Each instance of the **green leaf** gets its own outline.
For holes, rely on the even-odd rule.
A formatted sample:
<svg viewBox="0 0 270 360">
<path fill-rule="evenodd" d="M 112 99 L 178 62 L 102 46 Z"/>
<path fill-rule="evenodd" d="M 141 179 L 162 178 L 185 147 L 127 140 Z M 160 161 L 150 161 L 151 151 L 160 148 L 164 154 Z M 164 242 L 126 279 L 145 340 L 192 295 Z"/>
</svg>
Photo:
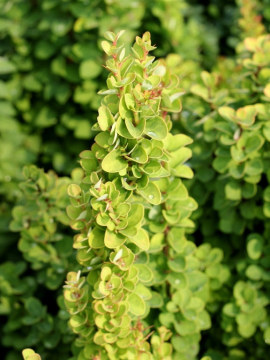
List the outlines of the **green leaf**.
<svg viewBox="0 0 270 360">
<path fill-rule="evenodd" d="M 75 198 L 79 197 L 81 193 L 81 189 L 79 185 L 75 184 L 71 184 L 70 186 L 69 184 L 67 191 L 69 196 Z"/>
<path fill-rule="evenodd" d="M 143 264 L 135 264 L 136 269 L 137 267 L 138 272 L 138 276 L 139 280 L 143 283 L 149 283 L 153 278 L 153 274 L 151 270 L 147 265 Z"/>
<path fill-rule="evenodd" d="M 197 331 L 196 323 L 193 321 L 186 320 L 182 320 L 179 324 L 177 323 L 175 323 L 175 327 L 177 332 L 178 333 L 182 336 L 190 335 L 196 333 Z"/>
<path fill-rule="evenodd" d="M 257 187 L 256 184 L 245 183 L 242 188 L 242 194 L 243 198 L 248 199 L 250 199 L 254 197 L 257 191 Z"/>
<path fill-rule="evenodd" d="M 149 237 L 147 231 L 146 232 L 143 228 L 139 229 L 137 233 L 133 236 L 128 239 L 135 244 L 143 251 L 147 251 L 149 248 Z"/>
<path fill-rule="evenodd" d="M 190 288 L 193 292 L 200 291 L 203 287 L 208 281 L 208 277 L 203 273 L 199 271 L 194 271 L 187 274 L 187 275 L 190 286 Z"/>
<path fill-rule="evenodd" d="M 133 139 L 134 137 L 129 132 L 126 125 L 125 120 L 124 120 L 120 117 L 118 117 L 116 124 L 116 129 L 118 134 L 123 137 L 129 139 Z"/>
<path fill-rule="evenodd" d="M 168 240 L 170 245 L 175 251 L 179 253 L 183 252 L 186 245 L 187 241 L 185 237 L 185 230 L 180 228 L 174 227 L 168 232 Z"/>
<path fill-rule="evenodd" d="M 124 97 L 127 109 L 134 110 L 135 110 L 136 104 L 134 97 L 130 94 L 129 95 L 128 93 L 124 95 Z"/>
<path fill-rule="evenodd" d="M 138 295 L 143 301 L 147 301 L 147 300 L 151 299 L 152 295 L 152 294 L 149 288 L 144 285 L 140 282 L 138 282 L 134 290 L 134 294 Z"/>
<path fill-rule="evenodd" d="M 111 44 L 107 41 L 102 41 L 101 44 L 102 48 L 107 55 L 110 55 L 111 51 Z"/>
<path fill-rule="evenodd" d="M 104 231 L 103 231 L 97 227 L 95 227 L 90 233 L 88 236 L 88 242 L 90 247 L 96 249 L 105 247 L 104 246 L 104 238 L 105 234 Z"/>
<path fill-rule="evenodd" d="M 262 268 L 254 264 L 250 265 L 249 265 L 246 270 L 246 275 L 249 279 L 257 281 L 261 279 L 263 275 L 263 271 Z"/>
<path fill-rule="evenodd" d="M 256 330 L 256 326 L 254 324 L 246 322 L 244 322 L 244 323 L 238 326 L 238 331 L 240 335 L 244 338 L 249 338 L 254 334 Z"/>
<path fill-rule="evenodd" d="M 263 248 L 263 238 L 258 234 L 250 234 L 247 239 L 247 249 L 248 255 L 251 259 L 256 260 L 260 258 L 262 254 Z"/>
<path fill-rule="evenodd" d="M 225 186 L 225 190 L 226 198 L 230 200 L 241 200 L 241 188 L 240 183 L 239 183 L 235 181 L 229 181 Z"/>
<path fill-rule="evenodd" d="M 136 162 L 141 164 L 145 164 L 148 160 L 148 157 L 146 152 L 143 148 L 142 146 L 136 146 L 136 147 L 132 152 L 130 156 L 132 160 Z"/>
<path fill-rule="evenodd" d="M 45 127 L 43 128 L 49 127 L 56 124 L 57 122 L 57 120 L 56 113 L 51 109 L 46 106 L 43 106 L 37 115 L 35 121 L 36 125 L 40 127 Z"/>
<path fill-rule="evenodd" d="M 74 220 L 78 218 L 78 217 L 81 213 L 82 211 L 80 207 L 75 207 L 71 205 L 68 205 L 67 209 L 67 213 L 70 219 Z"/>
<path fill-rule="evenodd" d="M 31 349 L 24 349 L 22 352 L 22 353 L 24 360 L 41 360 L 41 357 Z"/>
<path fill-rule="evenodd" d="M 160 191 L 157 185 L 153 182 L 149 182 L 147 186 L 145 188 L 138 190 L 138 193 L 144 197 L 148 202 L 154 205 L 156 205 L 160 204 L 161 200 L 161 196 Z"/>
<path fill-rule="evenodd" d="M 215 84 L 215 77 L 213 75 L 206 71 L 202 71 L 201 76 L 202 79 L 205 85 L 205 86 L 209 87 L 213 87 Z"/>
<path fill-rule="evenodd" d="M 122 245 L 123 245 L 126 240 L 126 238 L 122 235 L 121 234 L 112 232 L 107 229 L 105 233 L 104 241 L 105 245 L 107 248 L 114 249 Z"/>
<path fill-rule="evenodd" d="M 267 96 L 269 99 L 270 97 L 270 84 L 267 84 L 264 89 L 264 93 L 266 97 Z"/>
<path fill-rule="evenodd" d="M 80 63 L 79 72 L 81 78 L 84 79 L 91 79 L 96 77 L 101 73 L 101 69 L 102 69 L 96 61 L 89 59 L 87 60 L 85 60 Z"/>
<path fill-rule="evenodd" d="M 245 152 L 248 154 L 254 152 L 258 150 L 263 146 L 264 142 L 264 141 L 263 137 L 258 134 L 255 133 L 250 136 L 249 137 L 247 140 L 245 144 Z"/>
<path fill-rule="evenodd" d="M 270 218 L 270 203 L 268 202 L 266 203 L 264 203 L 263 207 L 263 211 L 264 215 L 268 218 Z"/>
<path fill-rule="evenodd" d="M 270 202 L 270 186 L 267 186 L 265 190 L 264 189 L 263 198 L 266 202 Z"/>
<path fill-rule="evenodd" d="M 169 260 L 168 263 L 169 268 L 173 271 L 176 272 L 183 272 L 186 267 L 186 262 L 185 257 L 181 255 L 177 255 L 173 260 Z"/>
<path fill-rule="evenodd" d="M 152 295 L 151 299 L 147 301 L 147 304 L 152 308 L 161 308 L 163 306 L 164 302 L 162 295 L 160 293 L 153 291 L 152 290 Z"/>
<path fill-rule="evenodd" d="M 107 130 L 113 125 L 114 121 L 113 115 L 112 114 L 109 108 L 103 105 L 101 105 L 98 110 L 99 114 L 98 118 L 97 118 L 99 126 L 102 131 L 106 131 Z"/>
<path fill-rule="evenodd" d="M 257 112 L 256 107 L 252 105 L 247 105 L 247 106 L 240 108 L 236 111 L 237 122 L 244 127 L 248 127 L 252 125 L 254 123 Z"/>
<path fill-rule="evenodd" d="M 264 332 L 264 339 L 265 343 L 269 345 L 270 343 L 270 327 L 268 326 Z"/>
<path fill-rule="evenodd" d="M 15 72 L 16 70 L 16 66 L 10 61 L 6 58 L 4 57 L 0 57 L 0 74 L 3 75 Z"/>
<path fill-rule="evenodd" d="M 164 144 L 166 148 L 169 152 L 174 152 L 178 150 L 179 148 L 183 147 L 192 143 L 193 141 L 189 136 L 182 134 L 173 135 L 169 133 L 165 140 L 164 139 Z"/>
<path fill-rule="evenodd" d="M 148 135 L 150 137 L 157 140 L 161 140 L 165 139 L 168 133 L 168 129 L 166 124 L 162 118 L 157 116 L 156 117 L 152 117 L 147 119 L 146 121 L 144 133 Z"/>
<path fill-rule="evenodd" d="M 39 40 L 35 47 L 35 56 L 40 59 L 47 59 L 51 57 L 54 53 L 56 50 L 56 46 L 52 43 L 45 40 Z"/>
<path fill-rule="evenodd" d="M 125 118 L 125 124 L 129 134 L 130 134 L 132 138 L 140 138 L 145 130 L 145 128 L 146 122 L 144 118 L 140 118 L 140 119 L 139 123 L 135 126 L 130 118 Z"/>
<path fill-rule="evenodd" d="M 156 253 L 162 251 L 162 250 L 165 245 L 164 238 L 164 234 L 162 233 L 158 233 L 154 235 L 153 235 L 150 242 L 150 247 L 149 252 L 152 253 Z"/>
<path fill-rule="evenodd" d="M 193 85 L 190 90 L 192 93 L 198 96 L 204 98 L 202 99 L 208 100 L 209 96 L 208 90 L 204 86 L 197 84 L 195 85 Z"/>
<path fill-rule="evenodd" d="M 34 355 L 36 353 L 31 349 L 26 349 L 22 351 L 23 356 L 26 357 L 30 355 Z"/>
<path fill-rule="evenodd" d="M 136 316 L 142 316 L 145 312 L 146 308 L 145 303 L 142 299 L 141 297 L 134 293 L 131 293 L 128 298 L 127 300 L 129 307 L 129 312 Z"/>
<path fill-rule="evenodd" d="M 135 226 L 139 224 L 143 220 L 144 216 L 144 208 L 142 204 L 136 203 L 132 203 L 131 206 L 130 212 L 128 214 L 128 226 L 134 227 Z"/>
<path fill-rule="evenodd" d="M 225 314 L 230 317 L 234 317 L 233 318 L 239 313 L 239 309 L 237 305 L 233 303 L 227 303 L 223 308 L 222 310 L 224 314 Z"/>
<path fill-rule="evenodd" d="M 91 173 L 97 169 L 97 165 L 98 163 L 96 159 L 94 158 L 92 159 L 82 159 L 81 158 L 80 163 L 82 167 L 86 172 L 90 172 Z"/>
<path fill-rule="evenodd" d="M 127 168 L 128 167 L 128 163 L 123 157 L 120 149 L 115 149 L 108 153 L 103 160 L 101 165 L 103 170 L 109 173 L 116 173 L 121 171 Z"/>
<path fill-rule="evenodd" d="M 225 119 L 229 121 L 235 121 L 235 110 L 229 107 L 225 106 L 221 107 L 218 110 L 219 115 Z"/>
<path fill-rule="evenodd" d="M 44 313 L 44 309 L 40 301 L 37 299 L 33 297 L 29 297 L 29 298 L 25 300 L 25 307 L 31 316 L 32 317 L 36 318 L 40 318 L 42 317 Z"/>
</svg>

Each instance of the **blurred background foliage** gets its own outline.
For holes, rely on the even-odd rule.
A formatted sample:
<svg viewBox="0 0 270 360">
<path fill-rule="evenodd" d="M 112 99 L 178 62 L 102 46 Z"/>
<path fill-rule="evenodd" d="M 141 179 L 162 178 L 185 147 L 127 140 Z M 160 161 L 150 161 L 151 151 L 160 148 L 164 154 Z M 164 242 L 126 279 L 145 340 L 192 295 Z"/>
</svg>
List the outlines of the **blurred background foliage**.
<svg viewBox="0 0 270 360">
<path fill-rule="evenodd" d="M 212 328 L 204 332 L 200 354 L 210 354 L 213 360 L 228 359 L 264 359 L 270 339 L 270 319 L 267 310 L 269 295 L 269 223 L 270 212 L 269 177 L 269 90 L 268 85 L 270 72 L 269 41 L 264 40 L 255 47 L 244 41 L 247 37 L 256 37 L 268 33 L 270 22 L 270 0 L 204 1 L 188 0 L 57 0 L 0 0 L 0 257 L 2 264 L 0 268 L 0 333 L 3 357 L 8 360 L 19 360 L 21 348 L 36 346 L 44 359 L 76 359 L 77 350 L 72 346 L 73 335 L 66 325 L 67 314 L 63 304 L 61 285 L 71 263 L 75 264 L 72 248 L 72 235 L 65 215 L 66 191 L 70 174 L 74 183 L 80 179 L 80 171 L 76 169 L 79 151 L 89 148 L 95 133 L 91 126 L 96 122 L 97 110 L 101 100 L 96 91 L 104 87 L 107 72 L 102 66 L 105 60 L 100 44 L 106 30 L 117 32 L 124 28 L 123 42 L 131 43 L 136 35 L 151 31 L 153 43 L 157 45 L 156 56 L 165 58 L 169 67 L 180 77 L 181 85 L 185 91 L 182 114 L 174 116 L 174 132 L 182 131 L 194 138 L 193 158 L 190 164 L 195 169 L 195 179 L 186 183 L 192 195 L 200 205 L 194 216 L 198 228 L 191 238 L 198 245 L 208 242 L 224 251 L 224 261 L 230 269 L 231 277 L 209 309 L 212 315 Z M 231 115 L 219 109 L 228 106 L 236 110 L 252 104 L 250 124 L 244 124 L 240 134 L 236 134 Z M 236 138 L 244 133 L 247 142 L 251 132 L 256 139 L 249 140 L 251 150 L 243 154 L 234 150 Z M 252 119 L 255 115 L 259 120 L 254 126 Z M 245 302 L 250 305 L 248 311 L 244 306 Z"/>
</svg>

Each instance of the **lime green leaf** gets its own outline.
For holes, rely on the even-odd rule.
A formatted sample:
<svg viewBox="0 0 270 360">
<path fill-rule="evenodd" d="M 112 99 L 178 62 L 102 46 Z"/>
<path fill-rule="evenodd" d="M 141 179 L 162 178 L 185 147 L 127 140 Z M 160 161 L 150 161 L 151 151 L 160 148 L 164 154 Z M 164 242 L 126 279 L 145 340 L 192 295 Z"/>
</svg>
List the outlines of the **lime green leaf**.
<svg viewBox="0 0 270 360">
<path fill-rule="evenodd" d="M 129 312 L 136 316 L 142 316 L 145 312 L 146 307 L 144 302 L 141 297 L 134 293 L 131 293 L 128 298 L 127 300 L 129 307 Z"/>
<path fill-rule="evenodd" d="M 255 133 L 250 136 L 249 137 L 247 140 L 245 144 L 245 152 L 249 154 L 250 153 L 258 150 L 263 146 L 264 142 L 264 140 L 262 136 L 258 134 Z"/>
<path fill-rule="evenodd" d="M 104 231 L 103 231 L 97 227 L 95 227 L 90 233 L 88 236 L 88 242 L 90 247 L 96 249 L 105 247 L 104 246 L 104 235 L 105 235 Z"/>
<path fill-rule="evenodd" d="M 107 172 L 110 173 L 116 173 L 121 171 L 127 168 L 128 167 L 128 163 L 123 157 L 120 149 L 115 149 L 106 155 L 102 162 L 102 169 Z"/>
<path fill-rule="evenodd" d="M 218 108 L 218 114 L 219 112 L 220 116 L 229 121 L 235 121 L 235 110 L 229 107 L 225 106 Z"/>
<path fill-rule="evenodd" d="M 135 100 L 131 94 L 125 94 L 124 97 L 127 109 L 135 110 L 136 104 Z"/>
<path fill-rule="evenodd" d="M 110 55 L 111 51 L 111 46 L 109 42 L 107 41 L 102 41 L 101 44 L 102 48 L 107 55 Z"/>
<path fill-rule="evenodd" d="M 140 118 L 140 119 L 139 123 L 135 126 L 130 118 L 125 118 L 125 124 L 128 131 L 132 138 L 137 138 L 141 137 L 143 133 L 145 130 L 145 126 L 146 122 L 144 118 Z"/>
<path fill-rule="evenodd" d="M 135 267 L 137 268 L 138 272 L 138 277 L 141 282 L 146 283 L 150 282 L 153 278 L 153 274 L 151 270 L 147 265 L 143 264 L 136 264 Z"/>
<path fill-rule="evenodd" d="M 107 229 L 105 233 L 104 242 L 106 247 L 112 249 L 114 249 L 124 244 L 124 243 L 126 239 L 124 236 L 118 233 L 115 233 Z"/>
<path fill-rule="evenodd" d="M 91 79 L 97 77 L 101 72 L 102 67 L 98 65 L 96 61 L 89 59 L 87 60 L 85 60 L 80 63 L 79 72 L 81 78 L 84 79 Z"/>
<path fill-rule="evenodd" d="M 31 349 L 24 349 L 22 352 L 22 353 L 24 360 L 41 360 L 41 357 Z"/>
<path fill-rule="evenodd" d="M 99 115 L 97 119 L 98 121 L 99 126 L 102 131 L 106 131 L 107 130 L 113 125 L 114 121 L 113 115 L 112 114 L 108 107 L 107 107 L 103 105 L 99 107 Z"/>
<path fill-rule="evenodd" d="M 67 191 L 69 196 L 75 198 L 79 197 L 81 193 L 81 189 L 79 185 L 75 184 L 72 184 L 68 186 L 68 190 Z"/>
<path fill-rule="evenodd" d="M 161 308 L 163 306 L 164 302 L 162 295 L 160 293 L 153 291 L 152 290 L 152 295 L 151 299 L 147 301 L 147 304 L 152 308 Z"/>
<path fill-rule="evenodd" d="M 241 188 L 240 183 L 239 183 L 235 181 L 231 181 L 227 183 L 225 187 L 225 191 L 226 197 L 230 200 L 241 200 Z"/>
<path fill-rule="evenodd" d="M 148 158 L 146 151 L 144 150 L 142 146 L 137 146 L 132 152 L 130 157 L 131 157 L 132 160 L 138 163 L 145 164 L 147 162 Z"/>
<path fill-rule="evenodd" d="M 257 112 L 255 106 L 249 105 L 238 109 L 236 112 L 237 122 L 244 127 L 248 127 L 252 125 L 254 123 Z"/>
<path fill-rule="evenodd" d="M 263 275 L 263 271 L 262 268 L 254 264 L 250 265 L 249 265 L 246 270 L 246 275 L 249 279 L 257 281 L 261 279 Z"/>
<path fill-rule="evenodd" d="M 166 148 L 169 152 L 173 152 L 184 146 L 191 144 L 193 141 L 191 138 L 186 135 L 182 134 L 173 135 L 169 133 L 167 137 L 164 141 L 164 144 Z"/>
<path fill-rule="evenodd" d="M 186 261 L 184 256 L 180 255 L 177 255 L 173 260 L 169 260 L 168 263 L 169 268 L 173 271 L 176 272 L 181 272 L 185 269 L 186 265 Z"/>
<path fill-rule="evenodd" d="M 129 240 L 138 246 L 141 250 L 146 251 L 149 249 L 149 237 L 147 232 L 143 229 L 139 229 L 136 235 L 132 236 Z"/>
<path fill-rule="evenodd" d="M 147 118 L 144 132 L 150 137 L 154 139 L 159 140 L 165 139 L 168 133 L 167 125 L 166 124 L 162 118 L 157 116 L 155 117 Z"/>
<path fill-rule="evenodd" d="M 150 203 L 154 205 L 156 205 L 160 204 L 161 200 L 161 196 L 160 191 L 156 184 L 153 182 L 149 182 L 147 186 L 144 188 L 137 191 Z"/>
<path fill-rule="evenodd" d="M 265 88 L 264 87 L 264 91 L 265 97 L 266 95 L 269 99 L 270 97 L 270 84 L 267 84 Z"/>
<path fill-rule="evenodd" d="M 263 237 L 262 239 L 261 235 L 257 234 L 253 233 L 255 234 L 250 234 L 247 239 L 247 249 L 248 255 L 251 259 L 256 260 L 260 258 L 262 254 L 263 246 Z"/>
<path fill-rule="evenodd" d="M 200 97 L 201 97 L 206 100 L 209 98 L 209 94 L 207 88 L 204 87 L 204 86 L 197 84 L 195 85 L 193 85 L 190 90 L 191 90 L 192 93 Z"/>
</svg>

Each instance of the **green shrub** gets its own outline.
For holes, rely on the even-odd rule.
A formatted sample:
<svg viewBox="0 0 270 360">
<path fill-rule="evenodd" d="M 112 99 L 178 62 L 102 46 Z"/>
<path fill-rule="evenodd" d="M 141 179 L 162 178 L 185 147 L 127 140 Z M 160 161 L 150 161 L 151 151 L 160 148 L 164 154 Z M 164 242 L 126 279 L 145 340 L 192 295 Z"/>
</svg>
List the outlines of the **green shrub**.
<svg viewBox="0 0 270 360">
<path fill-rule="evenodd" d="M 256 37 L 248 37 L 238 47 L 238 53 L 235 60 L 222 60 L 212 73 L 202 72 L 200 84 L 192 85 L 186 99 L 181 120 L 183 126 L 194 140 L 191 164 L 196 174 L 190 188 L 191 195 L 199 201 L 199 209 L 194 215 L 202 241 L 208 241 L 214 246 L 218 246 L 224 250 L 226 261 L 233 275 L 231 281 L 227 282 L 228 291 L 224 292 L 222 312 L 217 313 L 217 321 L 220 327 L 218 340 L 230 349 L 235 349 L 237 358 L 263 359 L 269 339 L 269 319 L 268 309 L 269 299 L 268 272 L 269 260 L 267 239 L 269 235 L 269 201 L 268 197 L 269 179 L 269 96 L 268 92 L 269 72 L 269 34 Z M 256 344 L 255 349 L 249 347 L 251 337 Z M 253 30 L 256 36 L 258 29 L 264 30 L 260 25 Z M 208 346 L 217 348 L 214 343 L 209 342 Z"/>
<path fill-rule="evenodd" d="M 18 243 L 18 248 L 22 253 L 25 261 L 15 262 L 8 261 L 2 264 L 0 270 L 0 287 L 1 291 L 0 314 L 9 316 L 2 329 L 1 340 L 3 345 L 14 350 L 9 352 L 7 360 L 21 359 L 17 352 L 28 346 L 38 346 L 41 353 L 45 356 L 53 350 L 50 359 L 56 359 L 60 356 L 68 358 L 73 337 L 70 329 L 66 326 L 67 314 L 65 310 L 63 296 L 59 290 L 64 280 L 68 267 L 76 262 L 72 250 L 72 238 L 65 229 L 69 222 L 65 210 L 68 202 L 66 191 L 71 179 L 65 178 L 59 178 L 52 172 L 46 173 L 33 165 L 24 168 L 25 181 L 20 184 L 21 193 L 17 204 L 13 210 L 13 220 L 10 225 L 12 231 L 20 232 L 20 239 Z M 78 171 L 73 171 L 73 181 L 79 176 Z M 29 277 L 29 264 L 32 271 Z"/>
<path fill-rule="evenodd" d="M 266 1 L 240 0 L 236 3 L 209 1 L 207 8 L 196 2 L 155 0 L 150 4 L 143 1 L 69 1 L 55 2 L 47 0 L 28 3 L 11 1 L 1 5 L 0 88 L 1 105 L 0 138 L 0 215 L 0 253 L 3 263 L 0 267 L 0 314 L 4 320 L 0 329 L 5 360 L 21 359 L 21 349 L 34 347 L 40 356 L 28 348 L 22 353 L 25 359 L 115 359 L 124 358 L 191 360 L 200 358 L 216 360 L 265 359 L 270 341 L 269 292 L 269 224 L 270 211 L 269 180 L 269 97 L 269 19 Z M 136 39 L 132 52 L 129 45 L 134 35 L 149 29 L 157 49 L 151 46 L 149 32 Z M 116 44 L 114 34 L 122 28 L 127 29 Z M 149 50 L 166 59 L 155 61 Z M 76 231 L 72 248 L 72 234 L 70 226 Z M 60 288 L 67 276 L 64 294 Z M 234 56 L 217 58 L 219 45 L 219 54 Z M 75 169 L 78 152 L 80 168 Z M 106 82 L 105 70 L 111 71 Z M 71 174 L 71 178 L 61 176 Z"/>
<path fill-rule="evenodd" d="M 125 1 L 121 0 L 91 0 L 61 1 L 41 0 L 33 1 L 11 0 L 0 3 L 0 119 L 0 191 L 1 201 L 0 212 L 1 216 L 0 227 L 0 257 L 10 244 L 15 246 L 16 238 L 8 232 L 11 209 L 18 196 L 17 185 L 23 180 L 22 169 L 24 165 L 34 163 L 42 168 L 55 170 L 58 174 L 67 175 L 76 167 L 76 158 L 78 153 L 88 146 L 95 133 L 91 129 L 95 121 L 96 113 L 100 103 L 100 97 L 96 94 L 98 89 L 104 87 L 106 70 L 101 68 L 104 61 L 100 44 L 106 30 L 117 31 L 125 28 L 124 41 L 130 44 L 135 34 L 141 33 L 146 29 L 150 29 L 159 47 L 159 57 L 172 52 L 182 53 L 183 58 L 214 63 L 216 58 L 218 33 L 214 28 L 208 29 L 201 10 L 189 5 L 183 0 L 170 1 L 164 0 L 156 0 L 149 3 L 142 0 Z M 162 20 L 170 16 L 170 23 Z M 193 39 L 192 44 L 188 39 L 190 35 Z M 201 51 L 205 53 L 203 57 Z"/>
<path fill-rule="evenodd" d="M 189 218 L 198 205 L 190 196 L 180 178 L 192 178 L 192 170 L 184 164 L 191 156 L 191 151 L 186 147 L 192 140 L 184 134 L 170 135 L 171 123 L 168 112 L 178 112 L 181 107 L 177 77 L 167 71 L 164 61 L 156 61 L 148 53 L 155 48 L 151 44 L 149 33 L 145 33 L 142 38 L 137 37 L 132 49 L 133 55 L 125 57 L 125 48 L 118 45 L 118 39 L 122 33 L 115 35 L 110 32 L 101 46 L 109 56 L 105 67 L 111 72 L 107 80 L 108 88 L 99 92 L 105 96 L 99 109 L 98 123 L 95 127 L 99 132 L 91 149 L 83 151 L 80 155 L 84 176 L 80 184 L 69 185 L 68 191 L 72 202 L 67 211 L 72 221 L 72 228 L 81 232 L 74 239 L 74 247 L 78 249 L 77 259 L 82 267 L 83 276 L 75 272 L 68 273 L 64 294 L 66 306 L 71 316 L 69 323 L 75 333 L 79 335 L 76 343 L 83 348 L 79 355 L 79 359 L 95 358 L 99 355 L 101 359 L 136 359 L 141 356 L 145 359 L 171 359 L 173 354 L 173 359 L 191 359 L 196 357 L 201 330 L 207 329 L 212 325 L 205 307 L 208 302 L 214 301 L 215 293 L 229 277 L 228 270 L 221 265 L 222 251 L 205 244 L 197 248 L 194 244 L 186 239 L 186 235 L 192 231 L 194 224 Z M 168 342 L 172 334 L 172 347 Z M 146 340 L 151 337 L 150 344 Z"/>
</svg>

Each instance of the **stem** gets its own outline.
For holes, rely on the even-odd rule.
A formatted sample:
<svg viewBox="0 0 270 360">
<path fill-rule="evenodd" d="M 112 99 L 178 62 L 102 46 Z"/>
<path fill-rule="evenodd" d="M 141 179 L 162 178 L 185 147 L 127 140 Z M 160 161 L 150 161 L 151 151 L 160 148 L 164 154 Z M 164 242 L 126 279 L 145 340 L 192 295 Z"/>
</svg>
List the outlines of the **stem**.
<svg viewBox="0 0 270 360">
<path fill-rule="evenodd" d="M 139 125 L 140 121 L 138 114 L 138 112 L 134 112 L 134 118 L 135 126 Z"/>
</svg>

